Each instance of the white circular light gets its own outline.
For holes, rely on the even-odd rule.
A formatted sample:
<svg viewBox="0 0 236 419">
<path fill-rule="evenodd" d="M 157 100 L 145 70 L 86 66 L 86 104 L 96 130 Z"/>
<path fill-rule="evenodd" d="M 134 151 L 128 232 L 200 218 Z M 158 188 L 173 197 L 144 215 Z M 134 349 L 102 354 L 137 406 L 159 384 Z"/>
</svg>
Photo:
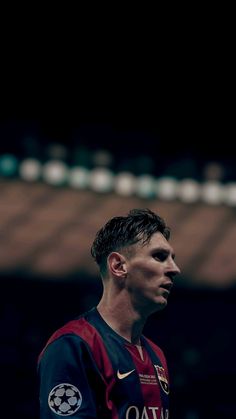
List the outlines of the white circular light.
<svg viewBox="0 0 236 419">
<path fill-rule="evenodd" d="M 93 169 L 90 173 L 90 185 L 91 189 L 97 192 L 109 192 L 112 190 L 114 181 L 114 176 L 110 170 L 103 168 L 95 168 L 97 169 Z"/>
<path fill-rule="evenodd" d="M 177 190 L 177 194 L 179 198 L 182 201 L 186 203 L 192 203 L 198 201 L 201 192 L 201 188 L 199 183 L 192 179 L 188 178 L 179 182 L 179 184 Z"/>
<path fill-rule="evenodd" d="M 69 173 L 68 180 L 69 185 L 74 188 L 83 189 L 87 188 L 89 184 L 89 170 L 83 167 L 78 167 L 80 166 L 71 168 Z"/>
<path fill-rule="evenodd" d="M 62 185 L 66 182 L 68 175 L 68 169 L 65 163 L 62 162 L 57 160 L 52 160 L 43 165 L 42 173 L 44 180 L 49 184 L 57 186 Z"/>
<path fill-rule="evenodd" d="M 126 196 L 130 196 L 135 193 L 136 185 L 136 177 L 132 174 L 129 172 L 121 172 L 115 177 L 114 182 L 114 190 L 120 195 Z"/>
<path fill-rule="evenodd" d="M 209 204 L 216 205 L 222 203 L 224 194 L 224 190 L 223 185 L 216 181 L 207 181 L 202 185 L 201 196 L 203 201 Z"/>
<path fill-rule="evenodd" d="M 22 161 L 19 167 L 19 173 L 22 179 L 23 179 L 27 181 L 35 181 L 39 179 L 41 175 L 42 164 L 37 160 L 32 158 L 30 158 Z"/>
<path fill-rule="evenodd" d="M 231 182 L 226 185 L 225 184 L 224 191 L 224 202 L 228 205 L 232 206 L 236 206 L 236 182 Z"/>
<path fill-rule="evenodd" d="M 139 197 L 144 198 L 150 198 L 154 197 L 155 193 L 155 178 L 150 175 L 141 175 L 137 177 L 136 182 L 136 193 Z"/>
<path fill-rule="evenodd" d="M 171 177 L 162 177 L 157 180 L 156 183 L 155 187 L 157 196 L 158 197 L 164 200 L 172 200 L 176 198 L 177 196 L 177 191 L 178 183 L 176 179 Z"/>
</svg>

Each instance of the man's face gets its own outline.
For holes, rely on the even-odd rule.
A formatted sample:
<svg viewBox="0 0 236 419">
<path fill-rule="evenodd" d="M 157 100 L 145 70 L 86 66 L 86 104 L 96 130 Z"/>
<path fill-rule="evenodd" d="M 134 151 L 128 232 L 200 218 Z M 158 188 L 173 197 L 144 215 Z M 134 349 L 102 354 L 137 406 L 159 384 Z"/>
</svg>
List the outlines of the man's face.
<svg viewBox="0 0 236 419">
<path fill-rule="evenodd" d="M 174 261 L 174 255 L 173 250 L 169 243 L 161 233 L 157 232 L 151 238 L 150 242 L 144 245 L 139 242 L 132 246 L 130 256 L 126 259 L 127 263 L 127 269 L 126 288 L 129 293 L 133 305 L 137 310 L 147 314 L 163 309 L 167 304 L 167 300 L 173 283 L 174 276 L 181 272 Z"/>
</svg>

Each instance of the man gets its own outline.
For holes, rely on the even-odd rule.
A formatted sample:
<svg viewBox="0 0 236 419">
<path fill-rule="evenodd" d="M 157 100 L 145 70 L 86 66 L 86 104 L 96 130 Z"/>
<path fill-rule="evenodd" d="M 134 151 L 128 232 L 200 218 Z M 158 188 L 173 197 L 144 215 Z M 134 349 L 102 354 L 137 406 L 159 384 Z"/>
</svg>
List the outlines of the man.
<svg viewBox="0 0 236 419">
<path fill-rule="evenodd" d="M 126 217 L 116 217 L 109 220 L 96 236 L 90 252 L 99 265 L 103 284 L 103 294 L 98 306 L 68 323 L 53 334 L 40 356 L 39 364 L 40 386 L 40 405 L 41 419 L 56 418 L 60 416 L 70 416 L 74 418 L 125 419 L 169 419 L 168 402 L 169 387 L 167 366 L 164 354 L 158 346 L 142 335 L 142 330 L 149 315 L 166 307 L 169 294 L 172 287 L 174 278 L 180 271 L 174 260 L 174 252 L 168 241 L 170 232 L 163 219 L 148 209 L 132 209 Z"/>
</svg>

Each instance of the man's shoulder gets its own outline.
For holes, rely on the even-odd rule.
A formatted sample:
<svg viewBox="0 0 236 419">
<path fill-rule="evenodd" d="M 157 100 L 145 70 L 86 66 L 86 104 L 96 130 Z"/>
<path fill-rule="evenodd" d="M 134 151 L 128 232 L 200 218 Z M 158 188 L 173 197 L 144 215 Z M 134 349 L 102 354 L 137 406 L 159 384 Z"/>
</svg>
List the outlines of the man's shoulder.
<svg viewBox="0 0 236 419">
<path fill-rule="evenodd" d="M 79 335 L 77 336 L 83 335 L 83 331 L 88 329 L 92 329 L 91 321 L 96 315 L 96 310 L 97 309 L 93 308 L 89 310 L 85 312 L 84 312 L 77 317 L 69 321 L 55 331 L 50 338 L 49 341 L 54 340 L 64 335 L 72 334 Z"/>
<path fill-rule="evenodd" d="M 51 335 L 41 353 L 39 359 L 41 358 L 47 347 L 53 343 L 58 341 L 58 339 L 68 339 L 68 337 L 76 337 L 80 340 L 84 342 L 91 342 L 93 338 L 96 333 L 96 329 L 90 322 L 91 318 L 96 317 L 96 309 L 94 308 L 81 314 L 74 319 L 69 321 L 59 328 Z"/>
</svg>

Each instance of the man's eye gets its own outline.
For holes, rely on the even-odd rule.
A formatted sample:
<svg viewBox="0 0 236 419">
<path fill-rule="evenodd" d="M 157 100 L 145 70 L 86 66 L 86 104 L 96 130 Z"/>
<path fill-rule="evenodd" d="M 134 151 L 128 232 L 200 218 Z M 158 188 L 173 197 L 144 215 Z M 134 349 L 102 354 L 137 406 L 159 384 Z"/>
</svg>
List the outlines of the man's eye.
<svg viewBox="0 0 236 419">
<path fill-rule="evenodd" d="M 163 261 L 166 259 L 167 255 L 165 253 L 159 252 L 161 253 L 157 252 L 159 253 L 155 253 L 153 256 L 156 260 Z"/>
</svg>

